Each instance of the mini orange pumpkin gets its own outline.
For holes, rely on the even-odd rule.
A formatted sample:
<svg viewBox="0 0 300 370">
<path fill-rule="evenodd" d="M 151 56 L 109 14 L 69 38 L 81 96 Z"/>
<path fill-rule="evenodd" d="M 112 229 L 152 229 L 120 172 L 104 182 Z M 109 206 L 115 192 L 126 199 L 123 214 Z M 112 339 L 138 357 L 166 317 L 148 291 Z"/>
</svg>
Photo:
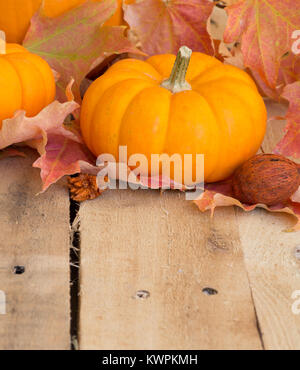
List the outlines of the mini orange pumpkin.
<svg viewBox="0 0 300 370">
<path fill-rule="evenodd" d="M 42 2 L 42 0 L 0 0 L 0 29 L 6 32 L 7 42 L 22 43 L 23 40 L 30 24 L 30 20 L 33 15 L 39 8 L 42 4 L 42 14 L 48 17 L 56 17 L 71 9 L 84 3 L 87 0 L 45 0 Z M 122 0 L 117 0 L 118 4 L 117 10 L 112 17 L 103 25 L 112 26 L 121 25 L 123 21 Z M 94 0 L 98 2 L 103 0 Z"/>
<path fill-rule="evenodd" d="M 266 126 L 266 111 L 264 103 L 254 83 L 247 73 L 235 67 L 223 64 L 213 57 L 198 52 L 192 53 L 187 47 L 182 47 L 177 56 L 168 54 L 154 56 L 145 61 L 130 59 L 121 60 L 115 64 L 89 87 L 83 101 L 81 113 L 81 130 L 85 141 L 90 150 L 97 156 L 104 153 L 112 154 L 118 160 L 118 149 L 120 145 L 127 145 L 128 156 L 137 153 L 145 154 L 151 164 L 151 154 L 165 154 L 172 155 L 176 153 L 182 155 L 191 153 L 194 157 L 192 171 L 194 179 L 196 171 L 195 154 L 205 154 L 205 182 L 213 182 L 225 179 L 238 167 L 257 152 L 264 137 Z"/>
<path fill-rule="evenodd" d="M 8 42 L 12 42 L 21 43 L 25 35 L 30 24 L 30 20 L 33 15 L 39 8 L 42 0 L 0 0 L 0 29 L 6 33 L 6 37 Z"/>
<path fill-rule="evenodd" d="M 47 62 L 38 56 L 29 52 L 23 47 L 17 44 L 6 44 L 6 54 L 0 54 L 0 127 L 1 129 L 3 119 L 10 118 L 14 115 L 15 111 L 22 109 L 26 111 L 26 116 L 35 116 L 37 113 L 54 100 L 56 90 L 54 77 L 52 71 Z"/>
</svg>

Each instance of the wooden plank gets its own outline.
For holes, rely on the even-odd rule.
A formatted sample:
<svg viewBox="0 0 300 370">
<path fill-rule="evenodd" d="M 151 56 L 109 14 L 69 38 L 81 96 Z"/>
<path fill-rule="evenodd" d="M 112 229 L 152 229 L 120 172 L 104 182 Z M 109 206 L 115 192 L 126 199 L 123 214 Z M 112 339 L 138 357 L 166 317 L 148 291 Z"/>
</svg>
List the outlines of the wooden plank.
<svg viewBox="0 0 300 370">
<path fill-rule="evenodd" d="M 0 161 L 1 180 L 0 185 L 0 202 L 1 206 L 0 219 L 1 238 L 0 243 L 0 290 L 2 294 L 2 301 L 6 299 L 6 314 L 0 314 L 0 349 L 70 349 L 70 339 L 69 328 L 70 324 L 69 289 L 69 199 L 67 190 L 59 186 L 53 187 L 43 195 L 35 196 L 41 188 L 41 183 L 38 170 L 31 167 L 33 160 L 33 154 L 28 150 L 26 158 L 10 158 Z M 25 266 L 25 272 L 17 275 L 15 266 Z M 23 268 L 18 268 L 17 272 L 21 273 Z"/>
<path fill-rule="evenodd" d="M 299 232 L 295 233 L 284 232 L 294 221 L 292 217 L 284 214 L 272 214 L 262 210 L 257 210 L 248 214 L 237 210 L 241 241 L 244 254 L 254 301 L 264 344 L 266 349 L 300 349 L 300 316 L 292 312 L 292 305 L 296 298 L 292 298 L 293 292 L 300 289 L 299 260 L 296 259 L 295 251 L 300 242 Z M 271 152 L 275 145 L 283 135 L 284 121 L 274 121 L 269 123 L 268 132 L 262 148 L 266 152 Z M 284 114 L 286 107 L 273 102 L 267 102 L 269 116 L 276 116 Z"/>
<path fill-rule="evenodd" d="M 292 298 L 293 292 L 300 289 L 299 259 L 298 262 L 295 255 L 296 246 L 299 246 L 299 233 L 287 233 L 283 231 L 291 222 L 290 216 L 286 216 L 277 214 L 270 214 L 263 210 L 258 210 L 249 214 L 247 214 L 237 211 L 240 229 L 240 236 L 254 301 L 264 344 L 266 349 L 300 349 L 300 315 L 293 313 L 292 308 L 293 303 L 297 297 Z"/>
<path fill-rule="evenodd" d="M 237 209 L 218 209 L 212 222 L 207 214 L 202 215 L 189 203 L 184 201 L 183 195 L 168 191 L 162 195 L 152 191 L 111 191 L 95 202 L 83 204 L 80 211 L 81 233 L 81 278 L 80 349 L 110 349 L 114 348 L 129 349 L 244 348 L 299 349 L 300 341 L 299 335 L 300 317 L 292 312 L 292 305 L 296 299 L 291 296 L 300 286 L 299 264 L 294 252 L 299 243 L 299 233 L 285 233 L 281 231 L 290 225 L 291 217 L 283 214 L 271 214 L 259 209 L 248 214 Z M 263 151 L 270 151 L 283 134 L 284 121 L 276 121 L 269 124 L 268 133 L 263 145 Z M 269 117 L 284 114 L 285 107 L 268 102 Z M 205 296 L 202 291 L 206 286 L 218 290 L 218 295 Z M 144 294 L 144 290 L 151 294 L 147 299 Z"/>
<path fill-rule="evenodd" d="M 220 210 L 212 222 L 208 214 L 201 214 L 194 205 L 184 199 L 184 195 L 176 192 L 166 192 L 161 195 L 156 191 L 111 190 L 95 201 L 84 203 L 80 209 L 81 253 L 80 283 L 81 281 L 79 344 L 81 349 L 255 349 L 262 348 L 256 325 L 255 314 L 239 240 L 238 227 L 233 208 Z M 202 291 L 206 288 L 215 289 L 219 294 L 209 295 Z"/>
</svg>

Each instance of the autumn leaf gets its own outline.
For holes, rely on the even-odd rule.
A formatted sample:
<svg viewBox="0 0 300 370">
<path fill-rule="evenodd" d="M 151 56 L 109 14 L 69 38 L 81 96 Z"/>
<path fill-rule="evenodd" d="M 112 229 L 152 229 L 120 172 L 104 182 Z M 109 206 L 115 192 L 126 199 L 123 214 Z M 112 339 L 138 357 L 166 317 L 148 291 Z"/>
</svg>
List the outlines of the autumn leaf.
<svg viewBox="0 0 300 370">
<path fill-rule="evenodd" d="M 26 116 L 24 111 L 18 111 L 13 118 L 4 120 L 0 132 L 0 149 L 6 148 L 6 151 L 0 151 L 0 158 L 15 155 L 20 155 L 15 149 L 6 147 L 16 143 L 23 143 L 38 150 L 41 156 L 34 164 L 34 167 L 39 167 L 41 170 L 41 175 L 43 182 L 43 190 L 45 190 L 53 183 L 65 175 L 80 172 L 79 161 L 90 161 L 92 157 L 83 143 L 78 127 L 74 121 L 64 123 L 66 118 L 79 107 L 77 103 L 73 101 L 62 103 L 56 101 L 46 107 L 36 116 L 30 118 Z M 91 164 L 83 162 L 82 170 L 91 170 L 93 161 L 92 159 Z"/>
<path fill-rule="evenodd" d="M 63 134 L 48 134 L 47 143 L 45 148 L 45 152 L 32 166 L 41 169 L 41 176 L 43 183 L 42 191 L 46 190 L 61 178 L 66 175 L 70 175 L 78 173 L 82 171 L 87 172 L 88 164 L 92 168 L 93 163 L 95 163 L 95 159 L 88 150 L 85 145 Z"/>
<path fill-rule="evenodd" d="M 226 29 L 224 35 L 224 42 L 230 43 L 241 39 L 242 45 L 242 50 L 245 66 L 257 73 L 264 82 L 272 88 L 275 89 L 277 85 L 279 72 L 283 56 L 291 50 L 293 42 L 292 35 L 294 31 L 300 29 L 300 2 L 292 0 L 245 0 L 226 8 L 229 17 Z"/>
<path fill-rule="evenodd" d="M 283 93 L 284 88 L 288 85 L 300 80 L 300 55 L 295 55 L 290 52 L 283 56 L 280 66 L 278 78 L 275 88 L 271 88 L 261 77 L 258 72 L 252 70 L 251 73 L 260 89 L 263 94 L 268 97 L 275 100 L 279 101 Z"/>
<path fill-rule="evenodd" d="M 124 5 L 124 17 L 130 27 L 132 32 L 136 34 L 141 44 L 141 47 L 144 52 L 150 55 L 168 53 L 176 54 L 181 46 L 185 45 L 189 47 L 194 51 L 199 51 L 208 54 L 213 54 L 212 42 L 207 31 L 207 21 L 213 9 L 214 4 L 207 0 L 141 0 L 132 4 Z"/>
<path fill-rule="evenodd" d="M 60 103 L 55 101 L 43 109 L 39 114 L 34 117 L 26 117 L 26 111 L 18 111 L 13 118 L 7 119 L 2 122 L 2 127 L 0 130 L 0 149 L 3 149 L 13 144 L 35 140 L 37 145 L 42 152 L 42 144 L 47 136 L 47 133 L 53 131 L 60 132 L 64 130 L 63 123 L 66 117 L 79 107 L 77 103 L 73 101 L 64 103 Z"/>
<path fill-rule="evenodd" d="M 204 212 L 210 210 L 213 217 L 214 212 L 217 207 L 232 206 L 237 206 L 248 212 L 252 211 L 256 208 L 262 208 L 270 212 L 280 212 L 287 213 L 294 216 L 297 220 L 295 225 L 290 229 L 285 231 L 300 231 L 300 203 L 295 202 L 296 198 L 293 197 L 284 204 L 279 204 L 272 206 L 267 206 L 263 204 L 248 205 L 242 203 L 236 199 L 234 197 L 232 192 L 231 179 L 221 182 L 212 184 L 208 184 L 205 186 L 205 190 L 198 199 L 193 202 L 198 206 L 200 211 Z M 297 201 L 300 200 L 297 195 Z"/>
<path fill-rule="evenodd" d="M 254 79 L 257 85 L 259 91 L 261 95 L 268 97 L 273 100 L 280 101 L 282 92 L 284 87 L 282 84 L 278 85 L 278 87 L 272 88 L 262 79 L 259 73 L 253 70 L 250 73 Z"/>
<path fill-rule="evenodd" d="M 282 97 L 288 100 L 290 104 L 288 112 L 286 117 L 287 119 L 286 133 L 284 137 L 278 144 L 275 149 L 275 153 L 278 153 L 286 156 L 290 156 L 296 159 L 300 159 L 300 82 L 296 82 L 287 86 L 286 86 L 283 92 Z"/>
<path fill-rule="evenodd" d="M 281 85 L 285 86 L 292 83 L 300 80 L 300 54 L 296 55 L 290 52 L 282 58 L 281 66 L 279 74 L 279 79 L 278 84 Z"/>
<path fill-rule="evenodd" d="M 24 45 L 29 51 L 39 55 L 45 59 L 50 65 L 54 69 L 59 73 L 61 78 L 58 84 L 60 91 L 60 97 L 64 95 L 66 87 L 72 76 L 75 80 L 74 89 L 74 93 L 76 101 L 80 102 L 80 93 L 79 88 L 82 80 L 93 67 L 112 54 L 118 54 L 126 52 L 140 53 L 124 35 L 125 27 L 100 27 L 116 10 L 116 0 L 104 0 L 100 2 L 88 1 L 82 5 L 71 10 L 55 18 L 48 18 L 39 13 L 32 18 L 31 25 L 24 41 Z"/>
</svg>

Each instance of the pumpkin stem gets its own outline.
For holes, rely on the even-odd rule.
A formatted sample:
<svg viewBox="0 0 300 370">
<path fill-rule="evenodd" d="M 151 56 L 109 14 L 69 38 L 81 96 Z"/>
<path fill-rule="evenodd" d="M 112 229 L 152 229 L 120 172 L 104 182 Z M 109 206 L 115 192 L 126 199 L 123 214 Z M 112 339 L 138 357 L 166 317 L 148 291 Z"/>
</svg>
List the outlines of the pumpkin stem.
<svg viewBox="0 0 300 370">
<path fill-rule="evenodd" d="M 6 36 L 5 32 L 0 30 L 0 54 L 6 54 Z"/>
<path fill-rule="evenodd" d="M 181 92 L 187 90 L 191 90 L 191 86 L 185 79 L 190 60 L 192 52 L 192 50 L 185 46 L 183 46 L 179 49 L 172 71 L 170 77 L 162 82 L 161 86 L 169 90 L 173 93 Z"/>
</svg>

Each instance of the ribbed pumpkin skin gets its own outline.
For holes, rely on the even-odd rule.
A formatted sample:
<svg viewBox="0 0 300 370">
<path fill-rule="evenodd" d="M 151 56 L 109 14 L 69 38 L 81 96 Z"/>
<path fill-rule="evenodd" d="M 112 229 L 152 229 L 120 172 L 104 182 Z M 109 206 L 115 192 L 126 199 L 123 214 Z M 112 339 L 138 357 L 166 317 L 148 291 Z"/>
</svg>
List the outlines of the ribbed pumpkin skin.
<svg viewBox="0 0 300 370">
<path fill-rule="evenodd" d="M 160 86 L 161 82 L 169 77 L 175 60 L 175 55 L 162 55 L 154 56 L 145 61 L 129 59 L 119 61 L 90 86 L 84 98 L 81 113 L 81 130 L 85 141 L 90 150 L 97 156 L 104 153 L 112 153 L 118 160 L 118 146 L 127 145 L 129 155 L 139 153 L 145 154 L 149 162 L 152 154 L 205 154 L 205 182 L 221 181 L 231 175 L 236 168 L 256 153 L 260 146 L 266 130 L 266 111 L 264 103 L 254 83 L 247 73 L 235 67 L 223 64 L 214 58 L 200 53 L 193 53 L 185 80 L 192 86 L 192 91 L 185 91 L 173 94 L 168 90 Z M 196 163 L 194 159 L 192 172 L 196 173 Z"/>
<path fill-rule="evenodd" d="M 44 0 L 43 14 L 49 17 L 54 17 L 58 16 L 71 9 L 84 3 L 87 0 Z M 117 0 L 118 4 L 117 10 L 114 14 L 104 25 L 107 26 L 114 26 L 121 25 L 123 17 L 122 4 L 122 0 Z M 101 0 L 93 0 L 96 1 L 103 1 Z"/>
<path fill-rule="evenodd" d="M 38 9 L 40 5 L 42 0 L 0 0 L 0 29 L 6 32 L 6 38 L 7 42 L 21 43 L 23 40 L 29 26 L 31 17 Z"/>
<path fill-rule="evenodd" d="M 82 4 L 85 0 L 44 0 L 43 9 L 43 11 L 42 9 L 44 15 L 50 17 L 54 17 L 58 16 L 71 9 Z"/>
<path fill-rule="evenodd" d="M 22 43 L 30 24 L 30 20 L 33 15 L 39 8 L 42 3 L 42 0 L 0 0 L 0 29 L 6 32 L 7 42 L 14 43 Z M 56 17 L 77 6 L 82 4 L 85 0 L 44 0 L 42 12 L 44 16 L 52 17 Z M 114 14 L 104 25 L 113 26 L 121 25 L 123 21 L 122 0 L 118 0 L 118 6 L 117 10 Z M 103 0 L 94 0 L 98 2 Z"/>
<path fill-rule="evenodd" d="M 24 48 L 17 44 L 6 44 L 6 54 L 0 56 L 0 128 L 2 127 L 2 119 L 11 118 L 17 110 L 25 110 L 28 117 L 34 116 L 55 99 L 55 83 L 53 74 L 47 62 L 38 56 L 29 52 Z"/>
</svg>

